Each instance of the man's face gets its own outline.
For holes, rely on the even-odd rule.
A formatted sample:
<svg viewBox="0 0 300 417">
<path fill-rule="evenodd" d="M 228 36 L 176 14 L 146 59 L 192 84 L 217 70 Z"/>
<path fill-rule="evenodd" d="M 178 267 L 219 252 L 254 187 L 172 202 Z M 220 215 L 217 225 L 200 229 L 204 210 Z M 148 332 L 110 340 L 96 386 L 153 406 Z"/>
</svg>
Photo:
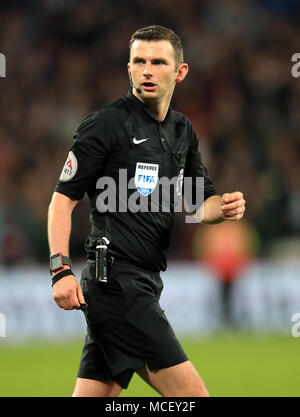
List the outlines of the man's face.
<svg viewBox="0 0 300 417">
<path fill-rule="evenodd" d="M 175 85 L 175 81 L 177 77 L 177 69 L 175 61 L 174 49 L 170 42 L 165 40 L 157 41 L 153 41 L 135 40 L 131 46 L 130 61 L 128 65 L 128 70 L 131 74 L 134 87 L 139 88 L 142 92 L 142 96 L 146 99 L 161 99 L 172 95 Z"/>
</svg>

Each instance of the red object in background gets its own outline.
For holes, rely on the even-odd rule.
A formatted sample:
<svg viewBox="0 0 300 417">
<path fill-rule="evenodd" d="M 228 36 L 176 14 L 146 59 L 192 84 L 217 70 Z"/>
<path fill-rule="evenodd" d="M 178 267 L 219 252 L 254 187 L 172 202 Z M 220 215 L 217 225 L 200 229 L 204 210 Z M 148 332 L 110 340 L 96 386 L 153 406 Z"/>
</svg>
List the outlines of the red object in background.
<svg viewBox="0 0 300 417">
<path fill-rule="evenodd" d="M 226 222 L 216 225 L 203 225 L 199 227 L 195 236 L 195 247 L 198 259 L 203 266 L 204 263 L 215 270 L 219 279 L 223 281 L 228 282 L 235 280 L 240 270 L 253 258 L 254 254 L 252 243 L 251 229 L 244 220 L 239 222 Z"/>
<path fill-rule="evenodd" d="M 203 260 L 203 264 L 204 263 L 216 270 L 219 278 L 225 281 L 233 281 L 237 277 L 238 273 L 241 269 L 250 259 L 245 256 L 240 256 L 233 252 L 229 249 L 225 248 L 223 252 L 217 255 L 209 257 Z"/>
</svg>

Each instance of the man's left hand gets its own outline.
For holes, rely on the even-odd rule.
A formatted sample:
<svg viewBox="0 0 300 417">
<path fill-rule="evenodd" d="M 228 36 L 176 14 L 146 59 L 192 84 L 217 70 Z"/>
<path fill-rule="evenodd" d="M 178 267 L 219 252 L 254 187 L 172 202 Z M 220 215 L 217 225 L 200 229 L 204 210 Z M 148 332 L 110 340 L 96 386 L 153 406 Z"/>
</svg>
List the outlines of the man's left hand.
<svg viewBox="0 0 300 417">
<path fill-rule="evenodd" d="M 237 192 L 223 194 L 221 200 L 221 210 L 223 219 L 232 221 L 239 220 L 243 217 L 245 210 L 245 201 L 242 193 L 237 191 Z"/>
</svg>

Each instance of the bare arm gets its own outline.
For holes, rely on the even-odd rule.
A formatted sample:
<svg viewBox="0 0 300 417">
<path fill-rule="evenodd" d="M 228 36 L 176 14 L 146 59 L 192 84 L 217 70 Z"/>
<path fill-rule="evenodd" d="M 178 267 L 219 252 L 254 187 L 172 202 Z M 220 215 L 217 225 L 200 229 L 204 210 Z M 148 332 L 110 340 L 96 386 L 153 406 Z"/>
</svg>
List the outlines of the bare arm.
<svg viewBox="0 0 300 417">
<path fill-rule="evenodd" d="M 48 215 L 48 238 L 50 251 L 51 255 L 60 252 L 64 254 L 65 256 L 69 256 L 69 241 L 71 230 L 71 218 L 72 212 L 76 205 L 78 201 L 73 200 L 62 194 L 54 192 L 49 208 Z"/>
<path fill-rule="evenodd" d="M 204 203 L 204 210 L 202 223 L 211 224 L 217 224 L 224 221 L 224 219 L 222 216 L 221 207 L 222 203 L 221 200 L 221 196 L 217 195 L 208 198 Z"/>
<path fill-rule="evenodd" d="M 48 215 L 48 238 L 50 251 L 51 255 L 61 252 L 65 256 L 69 256 L 69 242 L 71 230 L 71 218 L 73 210 L 77 203 L 77 201 L 73 200 L 62 194 L 55 192 L 53 195 L 49 208 Z M 53 285 L 53 297 L 58 306 L 67 310 L 77 308 L 79 308 L 81 304 L 85 303 L 81 289 L 81 288 L 75 276 L 72 275 L 62 278 Z M 69 269 L 69 266 L 65 265 L 63 269 Z"/>
<path fill-rule="evenodd" d="M 243 217 L 245 210 L 245 201 L 241 192 L 235 192 L 231 193 L 225 193 L 222 197 L 217 195 L 209 197 L 204 203 L 202 208 L 199 209 L 196 214 L 196 218 L 203 223 L 210 224 L 217 224 L 222 222 L 225 220 L 231 220 L 229 221 L 239 220 Z"/>
</svg>

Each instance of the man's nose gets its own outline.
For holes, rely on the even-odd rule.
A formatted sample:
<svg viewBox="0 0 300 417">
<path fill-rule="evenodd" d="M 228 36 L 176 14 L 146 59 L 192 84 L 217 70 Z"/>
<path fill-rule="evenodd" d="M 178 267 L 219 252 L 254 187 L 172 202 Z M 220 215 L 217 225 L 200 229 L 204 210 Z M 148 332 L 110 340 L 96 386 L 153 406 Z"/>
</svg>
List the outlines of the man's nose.
<svg viewBox="0 0 300 417">
<path fill-rule="evenodd" d="M 151 76 L 152 74 L 152 64 L 150 62 L 146 62 L 145 65 L 143 73 L 143 75 L 147 76 Z"/>
</svg>

